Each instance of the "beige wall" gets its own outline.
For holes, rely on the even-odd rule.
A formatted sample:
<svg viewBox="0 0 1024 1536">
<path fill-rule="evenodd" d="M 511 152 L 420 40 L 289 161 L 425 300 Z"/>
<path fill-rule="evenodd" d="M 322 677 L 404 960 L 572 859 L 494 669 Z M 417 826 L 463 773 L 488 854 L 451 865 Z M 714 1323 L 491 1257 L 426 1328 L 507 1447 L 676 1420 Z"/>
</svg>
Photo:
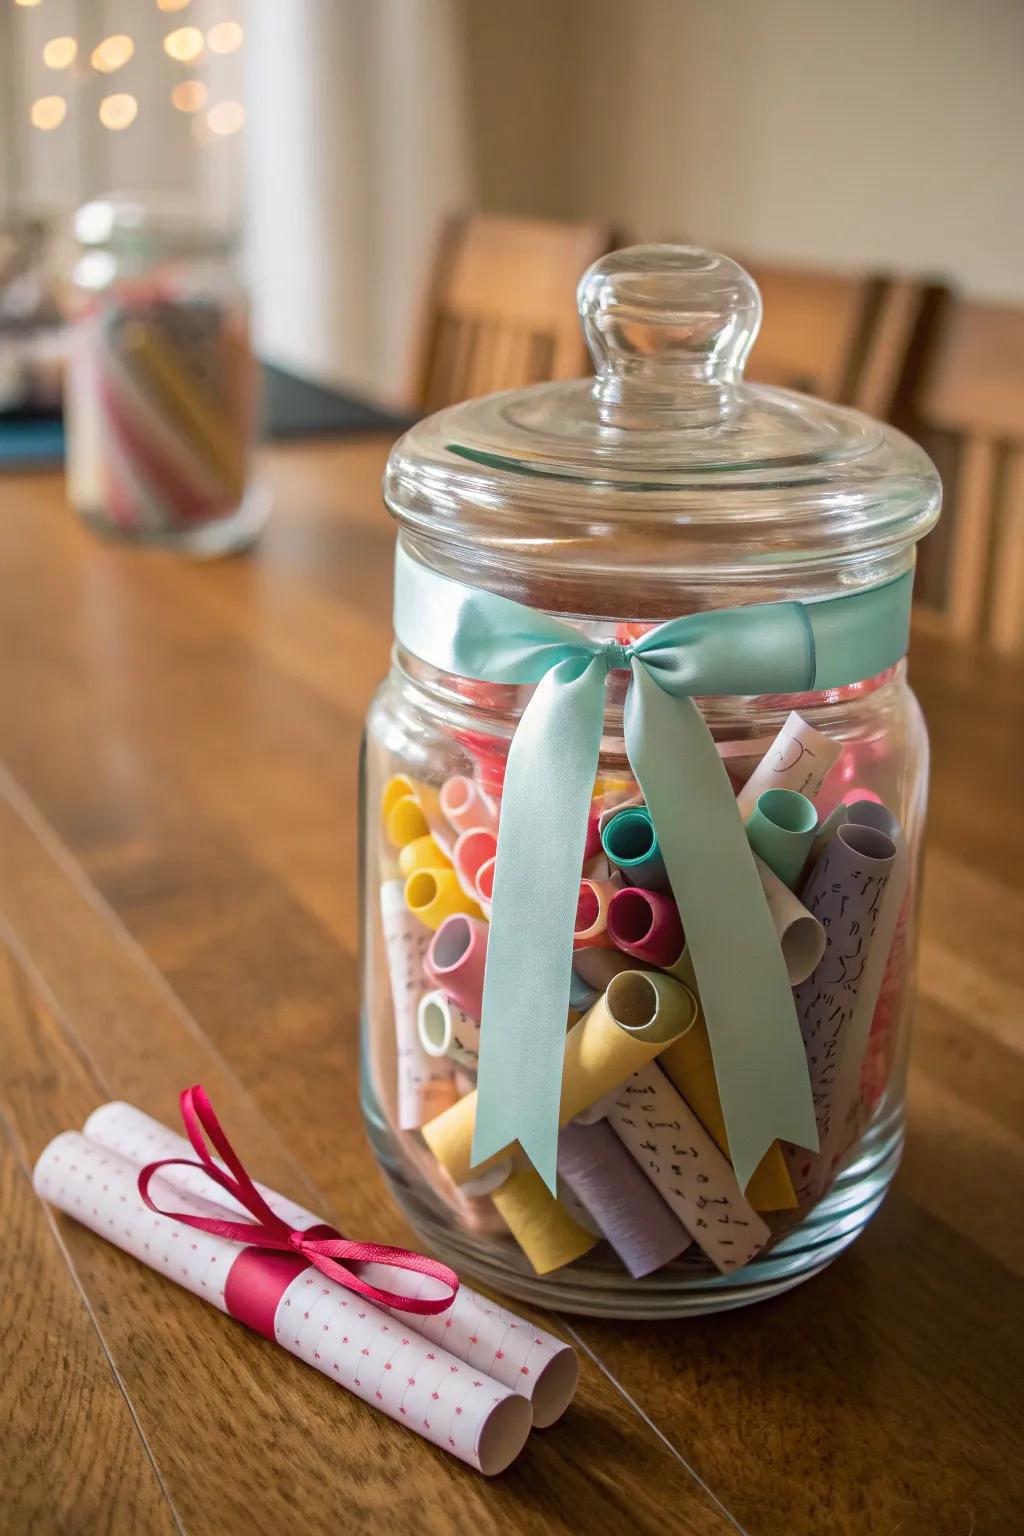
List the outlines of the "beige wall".
<svg viewBox="0 0 1024 1536">
<path fill-rule="evenodd" d="M 475 81 L 475 100 L 485 119 L 477 135 L 481 187 L 488 206 L 526 212 L 534 173 L 536 212 L 604 215 L 639 238 L 685 237 L 740 253 L 841 266 L 877 264 L 901 270 L 945 272 L 970 292 L 1024 301 L 1024 4 L 1019 0 L 628 0 L 555 0 L 511 6 L 469 0 L 471 11 L 508 13 L 474 29 L 474 68 L 493 72 L 490 82 Z"/>
</svg>

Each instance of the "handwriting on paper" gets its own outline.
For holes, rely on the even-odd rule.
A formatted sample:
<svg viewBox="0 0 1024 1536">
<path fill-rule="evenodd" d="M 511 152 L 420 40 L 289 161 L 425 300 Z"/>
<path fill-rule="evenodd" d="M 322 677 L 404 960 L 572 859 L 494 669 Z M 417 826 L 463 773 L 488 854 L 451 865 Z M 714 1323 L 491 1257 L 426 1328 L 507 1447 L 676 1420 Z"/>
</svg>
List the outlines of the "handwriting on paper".
<svg viewBox="0 0 1024 1536">
<path fill-rule="evenodd" d="M 629 1080 L 609 1106 L 607 1117 L 611 1126 L 656 1189 L 719 1270 L 727 1273 L 742 1267 L 764 1247 L 770 1231 L 743 1195 L 731 1166 L 690 1109 L 659 1068 L 652 1062 Z"/>
</svg>

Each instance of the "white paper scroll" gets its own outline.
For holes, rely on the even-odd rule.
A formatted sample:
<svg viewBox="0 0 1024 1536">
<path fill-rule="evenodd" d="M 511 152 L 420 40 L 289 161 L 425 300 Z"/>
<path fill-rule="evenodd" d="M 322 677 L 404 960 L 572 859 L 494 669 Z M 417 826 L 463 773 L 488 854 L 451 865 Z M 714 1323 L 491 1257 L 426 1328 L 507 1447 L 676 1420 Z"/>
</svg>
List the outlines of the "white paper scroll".
<svg viewBox="0 0 1024 1536">
<path fill-rule="evenodd" d="M 420 1041 L 426 1054 L 433 1058 L 442 1057 L 475 1071 L 478 1065 L 481 1025 L 440 990 L 434 990 L 421 997 L 418 1012 L 418 1028 Z"/>
<path fill-rule="evenodd" d="M 381 903 L 383 932 L 395 1022 L 398 1089 L 398 1123 L 401 1130 L 417 1129 L 453 1102 L 457 1096 L 449 1060 L 429 1057 L 422 1047 L 418 1030 L 418 1011 L 420 1000 L 428 988 L 424 978 L 423 963 L 432 935 L 406 907 L 403 882 L 391 879 L 381 885 Z"/>
<path fill-rule="evenodd" d="M 744 821 L 750 816 L 761 793 L 769 789 L 783 788 L 801 792 L 813 801 L 827 774 L 841 753 L 841 744 L 815 730 L 794 711 L 789 716 L 772 745 L 738 795 L 738 806 Z"/>
<path fill-rule="evenodd" d="M 580 1371 L 574 1349 L 561 1340 L 462 1284 L 450 1309 L 446 1313 L 414 1318 L 415 1328 L 422 1337 L 444 1345 L 448 1353 L 532 1401 L 535 1427 L 548 1427 L 565 1411 L 574 1394 Z M 85 1134 L 92 1140 L 116 1152 L 138 1168 L 158 1159 L 196 1157 L 187 1140 L 130 1105 L 115 1101 L 96 1110 L 86 1123 Z M 323 1218 L 255 1180 L 255 1184 L 273 1211 L 294 1228 L 304 1230 L 321 1222 Z M 157 1176 L 187 1197 L 215 1187 L 202 1171 L 176 1165 Z M 431 1277 L 409 1273 L 402 1277 L 402 1291 L 412 1297 L 437 1296 L 444 1289 Z M 395 1290 L 395 1272 L 386 1266 L 368 1263 L 358 1266 L 360 1275 L 377 1288 Z M 245 1220 L 252 1216 L 225 1191 L 217 1191 L 218 1203 Z M 399 1320 L 404 1314 L 381 1308 Z"/>
<path fill-rule="evenodd" d="M 666 1203 L 721 1273 L 730 1273 L 742 1267 L 763 1249 L 770 1235 L 769 1228 L 744 1197 L 731 1166 L 662 1071 L 652 1062 L 630 1078 L 608 1112 L 608 1123 Z"/>
<path fill-rule="evenodd" d="M 876 827 L 849 822 L 839 829 L 813 870 L 803 893 L 804 904 L 822 922 L 827 938 L 826 954 L 814 972 L 794 993 L 808 1063 L 820 1145 L 818 1155 L 794 1146 L 786 1153 L 799 1201 L 816 1198 L 826 1182 L 841 1148 L 859 1096 L 859 1073 L 902 898 L 885 901 L 896 859 L 894 840 Z"/>
<path fill-rule="evenodd" d="M 502 1470 L 515 1458 L 528 1436 L 531 1420 L 529 1403 L 482 1371 L 478 1371 L 421 1336 L 406 1317 L 400 1320 L 309 1268 L 290 1284 L 277 1306 L 274 1323 L 276 1342 L 375 1407 L 489 1476 Z M 224 1280 L 242 1249 L 236 1244 L 150 1212 L 137 1193 L 137 1166 L 76 1133 L 68 1131 L 49 1144 L 37 1162 L 33 1182 L 39 1195 L 135 1257 L 224 1311 Z M 157 1175 L 149 1188 L 154 1202 L 197 1214 L 225 1216 L 225 1208 L 186 1194 Z"/>
</svg>

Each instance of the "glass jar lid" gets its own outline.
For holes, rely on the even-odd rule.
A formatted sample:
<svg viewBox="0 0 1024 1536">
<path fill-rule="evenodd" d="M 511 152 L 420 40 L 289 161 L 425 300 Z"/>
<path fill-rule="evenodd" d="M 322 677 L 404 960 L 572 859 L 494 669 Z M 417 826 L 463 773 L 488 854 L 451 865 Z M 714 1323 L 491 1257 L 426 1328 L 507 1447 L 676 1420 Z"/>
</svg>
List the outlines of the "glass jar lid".
<svg viewBox="0 0 1024 1536">
<path fill-rule="evenodd" d="M 576 298 L 596 377 L 503 392 L 448 408 L 412 427 L 391 452 L 384 497 L 410 539 L 463 567 L 467 562 L 537 574 L 631 572 L 637 579 L 751 583 L 774 590 L 881 579 L 877 567 L 906 568 L 912 544 L 934 524 L 942 497 L 938 477 L 926 454 L 897 430 L 856 412 L 789 391 L 745 383 L 742 370 L 761 321 L 761 298 L 751 276 L 725 256 L 688 248 L 652 244 L 623 250 L 598 261 L 583 275 Z"/>
</svg>

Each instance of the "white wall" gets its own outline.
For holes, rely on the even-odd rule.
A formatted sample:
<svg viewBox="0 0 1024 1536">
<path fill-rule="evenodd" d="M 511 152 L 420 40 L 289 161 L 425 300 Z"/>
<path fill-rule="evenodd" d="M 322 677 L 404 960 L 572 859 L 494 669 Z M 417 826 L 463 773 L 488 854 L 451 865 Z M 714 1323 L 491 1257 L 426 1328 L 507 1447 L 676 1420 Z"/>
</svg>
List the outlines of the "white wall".
<svg viewBox="0 0 1024 1536">
<path fill-rule="evenodd" d="M 1024 4 L 1017 0 L 632 0 L 575 0 L 575 43 L 565 72 L 575 94 L 564 207 L 575 214 L 605 214 L 643 239 L 682 235 L 741 253 L 837 266 L 881 265 L 895 270 L 945 272 L 972 294 L 1024 299 Z"/>
<path fill-rule="evenodd" d="M 402 391 L 416 312 L 443 218 L 469 201 L 469 125 L 465 111 L 462 44 L 458 7 L 450 0 L 250 0 L 248 68 L 248 218 L 246 263 L 255 302 L 257 340 L 263 355 L 300 373 L 383 399 L 399 399 Z"/>
</svg>

